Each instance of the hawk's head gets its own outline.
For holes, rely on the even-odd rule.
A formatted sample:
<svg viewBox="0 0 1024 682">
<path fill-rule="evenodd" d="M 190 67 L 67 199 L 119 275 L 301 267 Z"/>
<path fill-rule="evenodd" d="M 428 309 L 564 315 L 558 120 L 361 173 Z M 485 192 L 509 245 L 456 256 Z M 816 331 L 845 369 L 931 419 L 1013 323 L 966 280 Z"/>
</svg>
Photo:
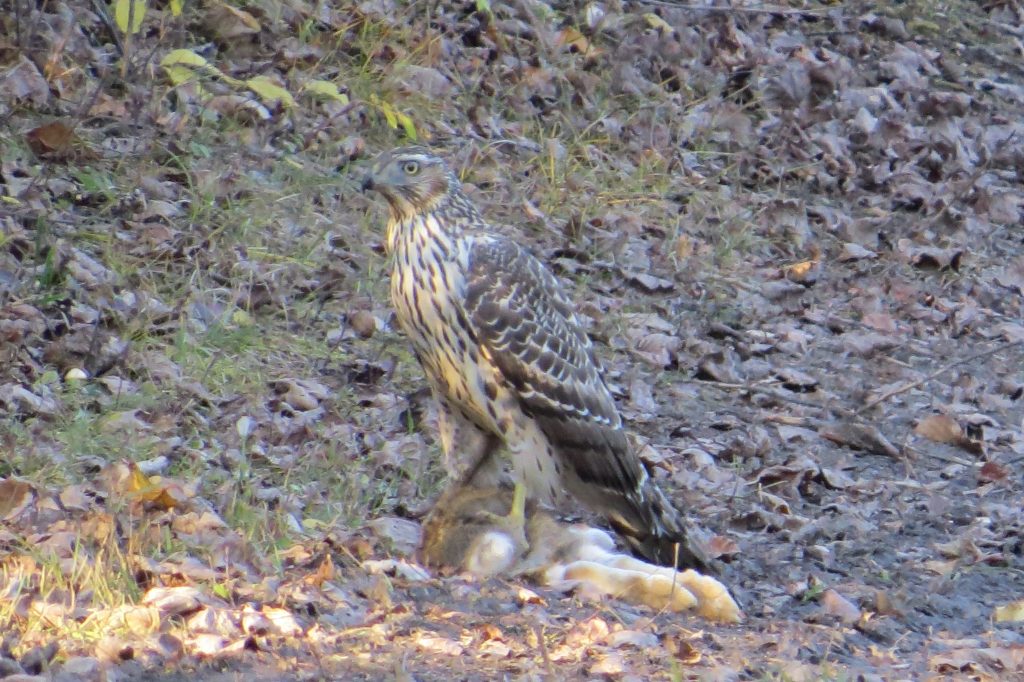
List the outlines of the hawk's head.
<svg viewBox="0 0 1024 682">
<path fill-rule="evenodd" d="M 421 147 L 405 147 L 382 153 L 377 158 L 362 183 L 363 190 L 373 189 L 381 193 L 387 201 L 394 221 L 433 211 L 453 195 L 461 195 L 459 183 L 444 161 Z"/>
</svg>

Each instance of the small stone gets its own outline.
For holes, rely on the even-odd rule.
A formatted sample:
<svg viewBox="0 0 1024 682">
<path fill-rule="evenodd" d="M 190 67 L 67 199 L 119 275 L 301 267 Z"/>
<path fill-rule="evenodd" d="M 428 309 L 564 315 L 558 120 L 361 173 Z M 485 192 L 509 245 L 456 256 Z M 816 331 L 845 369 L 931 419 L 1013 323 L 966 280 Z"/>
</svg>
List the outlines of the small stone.
<svg viewBox="0 0 1024 682">
<path fill-rule="evenodd" d="M 12 659 L 6 658 L 0 658 L 0 679 L 6 679 L 10 676 L 24 673 L 24 670 L 18 662 Z"/>
<path fill-rule="evenodd" d="M 44 671 L 59 651 L 59 645 L 55 642 L 51 642 L 45 645 L 35 647 L 27 652 L 21 659 L 20 663 L 24 670 L 32 674 L 38 674 Z"/>
<path fill-rule="evenodd" d="M 55 680 L 62 682 L 65 680 L 79 682 L 99 682 L 102 676 L 101 664 L 98 659 L 91 657 L 73 657 L 68 659 L 57 673 Z"/>
<path fill-rule="evenodd" d="M 85 380 L 89 378 L 89 376 L 87 372 L 81 368 L 73 367 L 66 372 L 64 376 L 65 381 L 71 383 Z"/>
</svg>

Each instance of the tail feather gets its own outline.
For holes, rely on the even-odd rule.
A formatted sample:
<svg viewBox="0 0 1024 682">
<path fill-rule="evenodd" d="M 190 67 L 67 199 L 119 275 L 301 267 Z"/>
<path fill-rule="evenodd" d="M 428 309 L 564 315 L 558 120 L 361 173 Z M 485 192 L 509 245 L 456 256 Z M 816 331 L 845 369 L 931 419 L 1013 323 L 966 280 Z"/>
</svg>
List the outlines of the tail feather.
<svg viewBox="0 0 1024 682">
<path fill-rule="evenodd" d="M 535 417 L 543 435 L 554 448 L 564 467 L 561 480 L 566 489 L 587 507 L 603 515 L 629 545 L 634 554 L 650 562 L 679 569 L 693 568 L 703 572 L 713 572 L 708 553 L 688 536 L 683 518 L 660 489 L 647 468 L 631 449 L 618 420 L 611 424 L 566 417 L 564 411 L 553 415 L 543 414 Z"/>
<path fill-rule="evenodd" d="M 645 479 L 640 490 L 623 496 L 624 509 L 609 516 L 609 521 L 635 554 L 651 562 L 678 569 L 692 568 L 703 573 L 715 573 L 711 559 L 703 547 L 687 534 L 684 520 L 652 479 Z"/>
</svg>

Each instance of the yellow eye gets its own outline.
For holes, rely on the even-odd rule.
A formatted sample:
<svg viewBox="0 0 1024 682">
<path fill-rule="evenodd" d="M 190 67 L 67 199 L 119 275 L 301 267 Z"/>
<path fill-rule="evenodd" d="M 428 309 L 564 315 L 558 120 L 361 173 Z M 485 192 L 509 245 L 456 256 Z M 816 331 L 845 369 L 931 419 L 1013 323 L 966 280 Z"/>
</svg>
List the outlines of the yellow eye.
<svg viewBox="0 0 1024 682">
<path fill-rule="evenodd" d="M 415 175 L 419 172 L 420 168 L 419 164 L 414 161 L 406 161 L 403 165 L 403 171 L 408 175 Z"/>
</svg>

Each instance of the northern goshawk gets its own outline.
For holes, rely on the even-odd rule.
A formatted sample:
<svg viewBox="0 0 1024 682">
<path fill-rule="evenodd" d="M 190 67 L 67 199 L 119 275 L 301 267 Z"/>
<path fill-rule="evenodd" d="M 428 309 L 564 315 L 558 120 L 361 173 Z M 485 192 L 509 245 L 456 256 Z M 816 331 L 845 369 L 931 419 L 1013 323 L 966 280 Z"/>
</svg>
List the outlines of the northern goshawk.
<svg viewBox="0 0 1024 682">
<path fill-rule="evenodd" d="M 637 553 L 663 565 L 707 567 L 701 552 L 688 543 L 682 520 L 628 443 L 619 414 L 590 341 L 559 281 L 529 250 L 491 227 L 464 193 L 460 181 L 441 158 L 413 146 L 380 154 L 363 183 L 363 190 L 374 189 L 386 198 L 390 214 L 386 231 L 386 249 L 392 258 L 391 295 L 399 325 L 409 338 L 439 405 L 440 436 L 447 472 L 459 484 L 482 486 L 498 484 L 502 474 L 501 445 L 507 446 L 513 479 L 540 503 L 564 506 L 567 493 L 607 519 Z"/>
</svg>

